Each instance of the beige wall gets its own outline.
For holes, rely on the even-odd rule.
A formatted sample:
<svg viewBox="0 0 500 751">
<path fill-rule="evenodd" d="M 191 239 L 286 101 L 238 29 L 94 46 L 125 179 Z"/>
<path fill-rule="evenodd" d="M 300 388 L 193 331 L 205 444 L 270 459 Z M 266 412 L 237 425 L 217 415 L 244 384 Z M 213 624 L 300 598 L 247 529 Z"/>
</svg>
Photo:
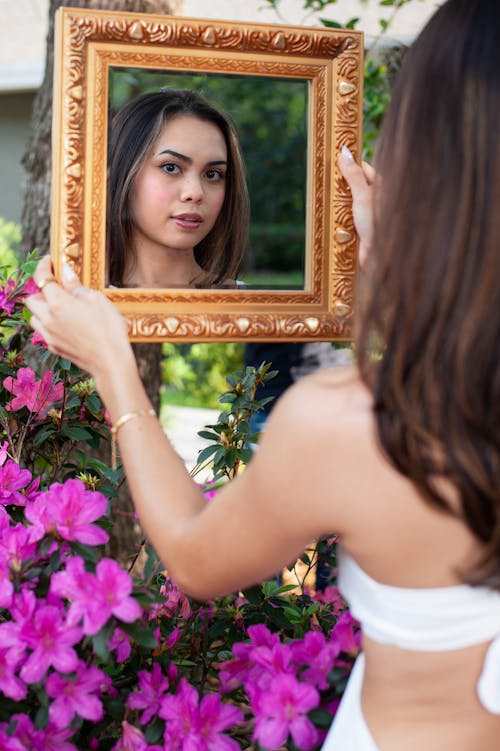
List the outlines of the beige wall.
<svg viewBox="0 0 500 751">
<path fill-rule="evenodd" d="M 10 221 L 19 221 L 21 212 L 21 198 L 23 175 L 21 161 L 29 134 L 29 129 L 31 110 L 34 93 L 18 93 L 16 94 L 0 94 L 0 216 Z"/>
</svg>

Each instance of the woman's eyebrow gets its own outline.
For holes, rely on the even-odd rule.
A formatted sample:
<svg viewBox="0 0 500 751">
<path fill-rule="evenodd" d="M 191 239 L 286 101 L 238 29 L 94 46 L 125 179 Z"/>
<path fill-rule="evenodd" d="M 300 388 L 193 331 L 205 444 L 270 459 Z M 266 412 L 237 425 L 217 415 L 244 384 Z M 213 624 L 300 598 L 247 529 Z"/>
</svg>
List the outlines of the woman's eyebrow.
<svg viewBox="0 0 500 751">
<path fill-rule="evenodd" d="M 165 154 L 169 154 L 187 163 L 188 164 L 192 164 L 193 160 L 191 157 L 182 154 L 171 149 L 165 149 L 159 152 L 157 156 L 160 156 Z M 227 165 L 227 160 L 222 159 L 218 159 L 207 162 L 207 166 L 223 165 Z"/>
</svg>

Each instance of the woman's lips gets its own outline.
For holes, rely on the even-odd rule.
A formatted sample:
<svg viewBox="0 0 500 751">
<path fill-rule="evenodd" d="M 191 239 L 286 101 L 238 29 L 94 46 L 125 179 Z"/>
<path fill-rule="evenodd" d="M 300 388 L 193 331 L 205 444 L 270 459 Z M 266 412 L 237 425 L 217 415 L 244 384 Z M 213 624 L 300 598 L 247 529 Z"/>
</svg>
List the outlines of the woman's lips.
<svg viewBox="0 0 500 751">
<path fill-rule="evenodd" d="M 173 219 L 176 225 L 184 229 L 197 229 L 203 221 L 201 216 L 197 214 L 182 214 L 173 216 Z"/>
</svg>

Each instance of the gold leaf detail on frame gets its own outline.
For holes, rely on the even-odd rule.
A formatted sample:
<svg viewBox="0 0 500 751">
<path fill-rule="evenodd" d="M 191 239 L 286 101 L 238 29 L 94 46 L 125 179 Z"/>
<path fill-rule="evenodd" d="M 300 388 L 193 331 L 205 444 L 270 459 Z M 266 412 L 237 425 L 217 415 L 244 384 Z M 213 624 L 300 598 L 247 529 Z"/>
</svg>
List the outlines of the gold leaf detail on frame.
<svg viewBox="0 0 500 751">
<path fill-rule="evenodd" d="M 165 325 L 170 334 L 174 334 L 178 328 L 179 326 L 180 320 L 175 317 L 167 317 L 165 320 Z"/>
<path fill-rule="evenodd" d="M 341 318 L 345 318 L 351 311 L 350 306 L 344 303 L 339 300 L 334 302 L 334 309 L 337 316 Z"/>
<path fill-rule="evenodd" d="M 285 49 L 286 45 L 286 41 L 284 36 L 281 32 L 274 37 L 272 44 L 272 47 L 275 49 L 281 50 Z"/>
<path fill-rule="evenodd" d="M 82 172 L 81 163 L 76 163 L 67 168 L 67 173 L 69 174 L 73 177 L 77 179 L 81 177 Z"/>
<path fill-rule="evenodd" d="M 236 319 L 236 323 L 238 328 L 241 332 L 241 333 L 245 333 L 248 329 L 250 325 L 250 323 L 249 319 L 244 317 L 241 317 Z"/>
<path fill-rule="evenodd" d="M 143 39 L 144 35 L 144 31 L 141 24 L 138 22 L 136 22 L 131 25 L 129 32 L 129 37 L 133 39 L 139 40 Z"/>
<path fill-rule="evenodd" d="M 315 333 L 317 330 L 319 326 L 319 322 L 318 318 L 314 317 L 308 317 L 305 319 L 305 323 L 307 327 L 311 332 L 311 333 Z"/>
<path fill-rule="evenodd" d="M 340 80 L 338 87 L 339 93 L 343 96 L 348 95 L 356 91 L 356 86 L 353 84 L 345 80 Z"/>
<path fill-rule="evenodd" d="M 353 238 L 353 234 L 349 231 L 339 227 L 335 233 L 335 238 L 338 243 L 343 244 L 350 242 Z"/>
<path fill-rule="evenodd" d="M 211 26 L 205 30 L 205 31 L 202 36 L 202 40 L 204 44 L 210 45 L 214 45 L 216 42 L 216 35 L 214 30 Z"/>
<path fill-rule="evenodd" d="M 81 251 L 80 245 L 76 243 L 71 245 L 70 245 L 65 248 L 65 254 L 70 258 L 75 260 L 79 260 L 80 255 Z"/>
<path fill-rule="evenodd" d="M 76 85 L 69 89 L 69 92 L 70 96 L 74 98 L 74 99 L 81 100 L 83 95 L 83 91 L 82 86 L 78 85 Z"/>
</svg>

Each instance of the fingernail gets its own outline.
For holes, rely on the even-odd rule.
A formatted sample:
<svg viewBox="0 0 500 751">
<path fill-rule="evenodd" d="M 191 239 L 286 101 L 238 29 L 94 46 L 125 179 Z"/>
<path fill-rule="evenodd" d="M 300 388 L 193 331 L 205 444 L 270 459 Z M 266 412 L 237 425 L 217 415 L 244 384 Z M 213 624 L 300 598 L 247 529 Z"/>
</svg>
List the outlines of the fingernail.
<svg viewBox="0 0 500 751">
<path fill-rule="evenodd" d="M 63 263 L 62 272 L 63 280 L 66 282 L 73 282 L 79 279 L 76 274 L 69 264 L 65 262 Z"/>
<path fill-rule="evenodd" d="M 344 145 L 341 150 L 342 155 L 348 160 L 350 161 L 354 161 L 353 155 L 348 147 Z"/>
</svg>

